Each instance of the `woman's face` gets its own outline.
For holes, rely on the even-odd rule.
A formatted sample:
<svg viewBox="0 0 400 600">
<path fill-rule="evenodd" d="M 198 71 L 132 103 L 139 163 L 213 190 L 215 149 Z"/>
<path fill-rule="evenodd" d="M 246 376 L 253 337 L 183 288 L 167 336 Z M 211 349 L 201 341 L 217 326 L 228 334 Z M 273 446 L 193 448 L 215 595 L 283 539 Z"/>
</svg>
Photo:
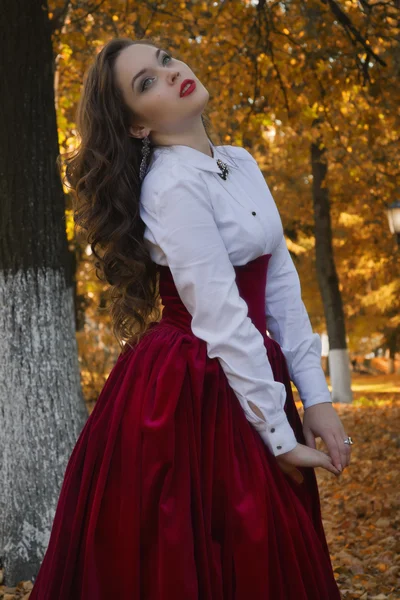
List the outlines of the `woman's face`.
<svg viewBox="0 0 400 600">
<path fill-rule="evenodd" d="M 192 71 L 184 62 L 176 59 L 164 50 L 150 45 L 137 44 L 129 46 L 120 52 L 115 64 L 115 70 L 116 82 L 121 90 L 126 103 L 131 109 L 136 117 L 130 131 L 134 136 L 141 137 L 149 133 L 156 138 L 158 133 L 162 137 L 186 132 L 191 129 L 192 124 L 198 121 L 209 99 L 209 93 Z M 181 96 L 181 84 L 186 78 L 195 81 L 195 89 L 189 95 Z"/>
</svg>

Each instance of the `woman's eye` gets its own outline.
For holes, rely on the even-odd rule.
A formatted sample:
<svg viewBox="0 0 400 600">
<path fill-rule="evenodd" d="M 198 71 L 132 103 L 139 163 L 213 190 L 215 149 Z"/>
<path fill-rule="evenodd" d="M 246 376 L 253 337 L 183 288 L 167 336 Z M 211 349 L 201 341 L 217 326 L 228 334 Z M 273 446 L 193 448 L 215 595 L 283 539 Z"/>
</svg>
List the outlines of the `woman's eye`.
<svg viewBox="0 0 400 600">
<path fill-rule="evenodd" d="M 152 79 L 154 78 L 146 78 L 143 82 L 141 89 L 142 91 L 146 91 L 144 90 L 147 89 L 147 86 L 145 85 L 147 81 Z M 172 57 L 166 54 L 165 53 L 162 59 L 162 63 L 163 65 L 165 64 L 164 61 L 166 58 L 170 60 L 168 61 L 172 60 Z"/>
</svg>

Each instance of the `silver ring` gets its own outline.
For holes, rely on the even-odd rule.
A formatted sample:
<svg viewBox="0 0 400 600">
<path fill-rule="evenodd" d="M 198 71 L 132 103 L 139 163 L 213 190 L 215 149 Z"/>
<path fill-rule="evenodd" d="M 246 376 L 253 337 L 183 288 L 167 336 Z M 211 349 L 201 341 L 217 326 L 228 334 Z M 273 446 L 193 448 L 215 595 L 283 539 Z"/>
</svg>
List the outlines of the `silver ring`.
<svg viewBox="0 0 400 600">
<path fill-rule="evenodd" d="M 344 443 L 349 445 L 353 445 L 354 442 L 352 440 L 350 436 L 348 438 L 344 440 Z"/>
</svg>

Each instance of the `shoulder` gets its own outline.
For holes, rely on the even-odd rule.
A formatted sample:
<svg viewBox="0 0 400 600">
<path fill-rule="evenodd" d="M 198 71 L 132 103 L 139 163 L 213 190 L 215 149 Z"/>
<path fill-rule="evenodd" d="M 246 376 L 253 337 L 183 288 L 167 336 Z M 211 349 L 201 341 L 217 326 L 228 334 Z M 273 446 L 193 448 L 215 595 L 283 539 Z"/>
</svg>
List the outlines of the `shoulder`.
<svg viewBox="0 0 400 600">
<path fill-rule="evenodd" d="M 257 162 L 249 151 L 247 151 L 244 147 L 231 145 L 227 145 L 223 146 L 219 146 L 218 149 L 237 159 L 245 161 L 251 161 L 257 164 Z"/>
<path fill-rule="evenodd" d="M 199 170 L 189 165 L 182 166 L 180 162 L 173 158 L 169 159 L 168 158 L 157 164 L 156 168 L 151 169 L 146 175 L 142 184 L 140 196 L 140 202 L 145 208 L 151 212 L 157 212 L 165 205 L 169 203 L 174 203 L 184 199 L 186 204 L 189 204 L 192 199 L 203 204 L 208 202 L 209 194 L 208 187 Z"/>
</svg>

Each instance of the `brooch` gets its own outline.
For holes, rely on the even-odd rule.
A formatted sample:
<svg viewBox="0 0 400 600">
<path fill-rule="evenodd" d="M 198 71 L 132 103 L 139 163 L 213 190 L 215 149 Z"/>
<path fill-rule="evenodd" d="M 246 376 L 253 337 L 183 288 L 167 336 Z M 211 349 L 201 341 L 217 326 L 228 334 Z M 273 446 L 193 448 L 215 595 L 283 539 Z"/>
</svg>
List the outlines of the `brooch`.
<svg viewBox="0 0 400 600">
<path fill-rule="evenodd" d="M 218 166 L 222 172 L 223 173 L 218 173 L 218 174 L 221 178 L 225 180 L 227 179 L 227 175 L 229 172 L 227 164 L 223 162 L 219 159 L 216 160 Z"/>
</svg>

